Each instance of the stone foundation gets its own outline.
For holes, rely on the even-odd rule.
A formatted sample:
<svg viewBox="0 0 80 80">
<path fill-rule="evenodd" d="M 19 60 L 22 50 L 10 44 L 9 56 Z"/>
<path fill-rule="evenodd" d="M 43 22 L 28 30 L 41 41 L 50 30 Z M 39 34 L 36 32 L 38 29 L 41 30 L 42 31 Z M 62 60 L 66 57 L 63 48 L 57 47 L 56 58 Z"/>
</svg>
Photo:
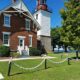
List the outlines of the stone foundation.
<svg viewBox="0 0 80 80">
<path fill-rule="evenodd" d="M 51 37 L 49 36 L 39 36 L 38 39 L 39 41 L 40 39 L 41 43 L 44 47 L 47 52 L 52 52 L 51 45 Z"/>
</svg>

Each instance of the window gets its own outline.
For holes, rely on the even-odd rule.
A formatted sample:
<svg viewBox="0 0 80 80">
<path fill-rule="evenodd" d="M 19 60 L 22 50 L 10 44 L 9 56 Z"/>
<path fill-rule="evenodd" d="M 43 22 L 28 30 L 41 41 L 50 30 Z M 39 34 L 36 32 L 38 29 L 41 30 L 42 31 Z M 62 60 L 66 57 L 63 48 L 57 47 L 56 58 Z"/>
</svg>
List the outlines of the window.
<svg viewBox="0 0 80 80">
<path fill-rule="evenodd" d="M 28 19 L 26 19 L 26 30 L 30 30 L 30 20 Z"/>
<path fill-rule="evenodd" d="M 3 43 L 5 46 L 9 46 L 9 41 L 10 33 L 8 32 L 3 32 Z"/>
<path fill-rule="evenodd" d="M 40 0 L 40 4 L 45 4 L 46 2 L 46 0 Z"/>
<path fill-rule="evenodd" d="M 38 14 L 36 14 L 36 19 L 38 19 Z"/>
<path fill-rule="evenodd" d="M 19 46 L 23 46 L 23 42 L 24 44 L 23 40 L 24 39 L 19 39 Z"/>
<path fill-rule="evenodd" d="M 10 16 L 12 16 L 8 14 L 4 14 L 4 26 L 9 27 L 10 27 Z"/>
<path fill-rule="evenodd" d="M 18 36 L 19 40 L 19 45 L 20 47 L 24 47 L 24 39 L 27 37 L 23 36 Z"/>
<path fill-rule="evenodd" d="M 29 35 L 29 47 L 32 47 L 32 35 Z"/>
</svg>

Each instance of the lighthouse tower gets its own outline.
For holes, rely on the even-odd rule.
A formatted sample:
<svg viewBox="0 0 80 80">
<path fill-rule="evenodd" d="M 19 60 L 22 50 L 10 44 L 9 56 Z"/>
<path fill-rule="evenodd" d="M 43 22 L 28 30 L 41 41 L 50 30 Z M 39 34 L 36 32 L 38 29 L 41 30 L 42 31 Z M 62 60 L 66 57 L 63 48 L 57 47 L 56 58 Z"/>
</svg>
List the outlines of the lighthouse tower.
<svg viewBox="0 0 80 80">
<path fill-rule="evenodd" d="M 43 45 L 45 49 L 47 52 L 51 51 L 51 39 L 50 35 L 51 27 L 50 29 L 51 20 L 50 22 L 51 17 L 50 19 L 51 15 L 51 13 L 48 9 L 48 7 L 46 3 L 46 0 L 37 0 L 37 4 L 36 11 L 34 14 L 35 19 L 37 20 L 41 27 L 39 31 L 37 32 L 37 36 L 38 40 L 40 40 L 42 45 Z"/>
</svg>

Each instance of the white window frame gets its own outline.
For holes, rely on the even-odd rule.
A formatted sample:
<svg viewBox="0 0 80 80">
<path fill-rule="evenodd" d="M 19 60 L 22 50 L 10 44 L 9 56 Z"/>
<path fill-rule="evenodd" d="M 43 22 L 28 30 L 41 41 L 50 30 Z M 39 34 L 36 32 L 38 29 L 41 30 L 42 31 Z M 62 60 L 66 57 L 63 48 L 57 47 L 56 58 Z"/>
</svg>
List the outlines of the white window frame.
<svg viewBox="0 0 80 80">
<path fill-rule="evenodd" d="M 3 32 L 3 45 L 8 46 L 10 46 L 10 32 Z M 4 36 L 5 34 L 9 35 L 8 44 L 4 44 Z"/>
<path fill-rule="evenodd" d="M 19 38 L 19 46 L 22 47 L 24 47 L 24 43 L 24 38 Z M 20 42 L 21 39 L 23 42 L 21 43 Z M 22 46 L 20 45 L 21 44 L 22 44 Z"/>
<path fill-rule="evenodd" d="M 11 15 L 9 14 L 4 14 L 4 26 L 6 27 L 10 27 L 11 25 L 10 26 L 11 20 Z M 9 24 L 6 24 L 5 21 L 5 16 L 9 17 Z"/>
<path fill-rule="evenodd" d="M 30 19 L 25 19 L 25 24 L 26 30 L 30 30 L 30 26 L 31 24 L 30 23 Z M 29 23 L 29 28 L 26 27 L 26 21 L 28 21 Z"/>
<path fill-rule="evenodd" d="M 31 41 L 29 41 L 29 47 L 32 47 L 33 42 L 32 44 L 32 42 L 33 38 L 32 40 L 33 35 L 29 35 L 29 38 L 31 38 Z"/>
<path fill-rule="evenodd" d="M 20 40 L 24 40 L 23 41 L 23 48 L 25 44 L 25 40 L 24 39 L 27 37 L 23 36 L 18 36 L 19 40 L 19 47 L 20 45 Z"/>
<path fill-rule="evenodd" d="M 24 36 L 18 36 L 18 38 L 27 38 Z"/>
</svg>

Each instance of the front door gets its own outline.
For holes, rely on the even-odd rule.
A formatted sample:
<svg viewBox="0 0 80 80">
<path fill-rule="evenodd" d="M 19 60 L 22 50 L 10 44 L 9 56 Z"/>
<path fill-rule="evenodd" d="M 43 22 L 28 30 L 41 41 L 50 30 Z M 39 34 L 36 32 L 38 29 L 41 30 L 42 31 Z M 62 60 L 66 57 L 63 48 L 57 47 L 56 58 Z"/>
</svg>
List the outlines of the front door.
<svg viewBox="0 0 80 80">
<path fill-rule="evenodd" d="M 23 48 L 24 48 L 24 38 L 19 38 L 19 46 Z"/>
</svg>

